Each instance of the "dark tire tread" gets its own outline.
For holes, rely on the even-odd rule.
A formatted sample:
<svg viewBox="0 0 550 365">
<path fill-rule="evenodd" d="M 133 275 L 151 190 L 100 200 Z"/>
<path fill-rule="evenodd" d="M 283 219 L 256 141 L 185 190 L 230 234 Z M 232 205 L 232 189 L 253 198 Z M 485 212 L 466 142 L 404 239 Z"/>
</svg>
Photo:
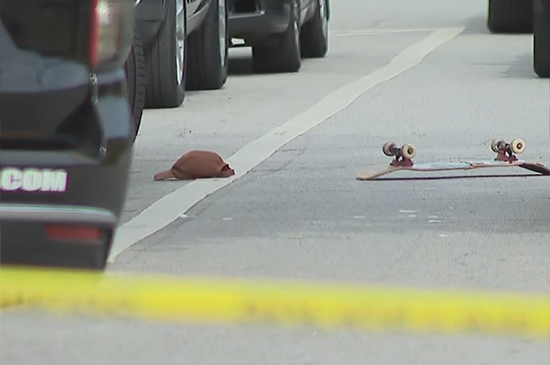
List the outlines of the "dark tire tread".
<svg viewBox="0 0 550 365">
<path fill-rule="evenodd" d="M 134 40 L 125 67 L 127 93 L 133 120 L 134 130 L 134 141 L 140 129 L 143 111 L 145 105 L 147 83 L 145 61 L 141 39 L 137 28 L 134 32 Z"/>
<path fill-rule="evenodd" d="M 256 46 L 252 48 L 253 60 L 253 67 L 255 72 L 262 73 L 298 72 L 301 67 L 301 53 L 299 44 L 296 45 L 295 34 L 292 25 L 296 18 L 296 11 L 293 11 L 289 21 L 289 26 L 287 30 L 278 36 L 278 43 L 274 46 Z M 300 24 L 298 24 L 298 32 L 300 32 Z M 291 5 L 296 7 L 296 4 Z"/>
<path fill-rule="evenodd" d="M 535 6 L 538 7 L 533 9 L 533 29 L 534 33 L 533 40 L 533 64 L 535 73 L 542 78 L 550 78 L 550 0 L 535 0 Z"/>
<path fill-rule="evenodd" d="M 533 31 L 533 0 L 488 0 L 488 7 L 487 28 L 493 33 L 529 33 Z"/>
<path fill-rule="evenodd" d="M 158 32 L 158 37 L 148 50 L 147 65 L 147 78 L 148 82 L 146 102 L 146 108 L 172 108 L 180 106 L 184 100 L 185 92 L 185 71 L 181 84 L 178 85 L 177 80 L 175 59 L 176 55 L 175 24 L 176 0 L 167 0 L 167 7 L 166 16 Z M 185 49 L 184 56 L 184 65 L 187 53 Z"/>
<path fill-rule="evenodd" d="M 220 57 L 219 46 L 219 8 L 216 0 L 211 3 L 204 21 L 200 28 L 188 37 L 187 42 L 189 53 L 187 61 L 187 73 L 186 88 L 189 90 L 216 90 L 221 88 L 225 83 L 227 79 L 228 69 L 228 39 L 227 27 L 225 40 L 226 44 L 225 61 L 223 65 Z M 225 13 L 227 26 L 227 12 Z"/>
<path fill-rule="evenodd" d="M 302 27 L 300 36 L 301 56 L 305 58 L 324 58 L 328 51 L 328 32 L 326 36 L 323 33 L 323 28 L 318 6 L 317 7 L 315 16 Z M 318 0 L 325 2 L 325 6 L 327 6 L 327 0 Z"/>
</svg>

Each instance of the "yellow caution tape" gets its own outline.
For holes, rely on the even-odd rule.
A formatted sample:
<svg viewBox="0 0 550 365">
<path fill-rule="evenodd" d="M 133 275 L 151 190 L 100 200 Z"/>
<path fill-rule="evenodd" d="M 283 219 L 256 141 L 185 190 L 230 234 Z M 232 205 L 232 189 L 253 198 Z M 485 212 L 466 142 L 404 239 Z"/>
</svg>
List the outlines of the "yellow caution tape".
<svg viewBox="0 0 550 365">
<path fill-rule="evenodd" d="M 76 311 L 99 315 L 105 314 L 161 321 L 212 324 L 250 323 L 255 324 L 311 325 L 327 329 L 338 328 L 362 329 L 376 331 L 404 331 L 420 333 L 435 332 L 445 334 L 478 333 L 548 339 L 550 334 L 550 296 L 545 293 L 473 292 L 417 290 L 333 283 L 268 281 L 219 278 L 178 278 L 161 276 L 135 277 L 82 271 L 30 269 L 4 266 L 0 270 L 0 305 L 4 307 L 23 304 L 60 312 Z"/>
</svg>

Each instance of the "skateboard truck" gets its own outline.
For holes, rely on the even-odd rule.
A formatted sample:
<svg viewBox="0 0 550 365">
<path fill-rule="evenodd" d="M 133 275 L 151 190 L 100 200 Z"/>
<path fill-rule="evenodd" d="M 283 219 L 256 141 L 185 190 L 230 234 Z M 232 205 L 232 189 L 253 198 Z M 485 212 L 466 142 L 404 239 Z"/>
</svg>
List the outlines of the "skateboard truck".
<svg viewBox="0 0 550 365">
<path fill-rule="evenodd" d="M 493 152 L 497 153 L 495 160 L 498 161 L 502 161 L 513 162 L 518 160 L 515 154 L 519 154 L 523 153 L 526 147 L 525 142 L 521 139 L 515 139 L 510 143 L 504 141 L 502 140 L 496 139 L 491 142 L 491 148 Z"/>
<path fill-rule="evenodd" d="M 399 148 L 394 142 L 386 142 L 382 148 L 383 153 L 387 156 L 393 156 L 395 157 L 389 166 L 404 167 L 410 167 L 414 165 L 412 159 L 416 154 L 416 147 L 412 144 L 405 144 Z"/>
</svg>

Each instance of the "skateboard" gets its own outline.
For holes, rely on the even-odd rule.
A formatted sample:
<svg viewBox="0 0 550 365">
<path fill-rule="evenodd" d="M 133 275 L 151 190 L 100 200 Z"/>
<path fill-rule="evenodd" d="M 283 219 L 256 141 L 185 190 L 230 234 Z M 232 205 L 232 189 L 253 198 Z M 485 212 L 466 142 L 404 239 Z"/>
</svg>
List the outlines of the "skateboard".
<svg viewBox="0 0 550 365">
<path fill-rule="evenodd" d="M 493 159 L 466 160 L 443 162 L 433 162 L 415 163 L 411 160 L 416 156 L 417 150 L 413 144 L 405 144 L 400 147 L 395 142 L 388 142 L 383 145 L 382 150 L 386 156 L 393 156 L 394 158 L 389 165 L 371 167 L 359 172 L 356 180 L 373 180 L 393 172 L 405 170 L 410 171 L 429 172 L 440 171 L 469 170 L 478 168 L 499 167 L 520 167 L 536 173 L 539 175 L 550 175 L 550 168 L 542 164 L 535 162 L 519 160 L 515 155 L 525 152 L 526 143 L 521 139 L 514 139 L 511 143 L 496 139 L 491 142 L 491 150 L 498 155 Z M 453 178 L 453 176 L 438 177 L 441 178 Z"/>
</svg>

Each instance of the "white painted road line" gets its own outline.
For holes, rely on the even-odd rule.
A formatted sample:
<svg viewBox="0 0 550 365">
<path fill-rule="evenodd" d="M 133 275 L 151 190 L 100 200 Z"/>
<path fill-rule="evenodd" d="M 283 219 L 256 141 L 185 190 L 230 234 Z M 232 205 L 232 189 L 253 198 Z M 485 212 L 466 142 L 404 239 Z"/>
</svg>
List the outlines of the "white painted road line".
<svg viewBox="0 0 550 365">
<path fill-rule="evenodd" d="M 153 234 L 177 219 L 204 198 L 229 184 L 242 176 L 268 158 L 279 149 L 297 137 L 305 133 L 345 108 L 363 94 L 374 87 L 395 77 L 420 64 L 427 55 L 442 45 L 451 40 L 463 31 L 464 27 L 452 27 L 439 29 L 423 39 L 405 49 L 388 64 L 374 72 L 344 86 L 328 95 L 311 108 L 294 117 L 282 125 L 243 147 L 226 161 L 235 169 L 237 175 L 226 179 L 212 179 L 198 180 L 188 183 L 179 189 L 163 197 L 148 207 L 130 221 L 119 227 L 116 234 L 108 261 L 112 263 L 121 252 L 137 242 Z"/>
</svg>

